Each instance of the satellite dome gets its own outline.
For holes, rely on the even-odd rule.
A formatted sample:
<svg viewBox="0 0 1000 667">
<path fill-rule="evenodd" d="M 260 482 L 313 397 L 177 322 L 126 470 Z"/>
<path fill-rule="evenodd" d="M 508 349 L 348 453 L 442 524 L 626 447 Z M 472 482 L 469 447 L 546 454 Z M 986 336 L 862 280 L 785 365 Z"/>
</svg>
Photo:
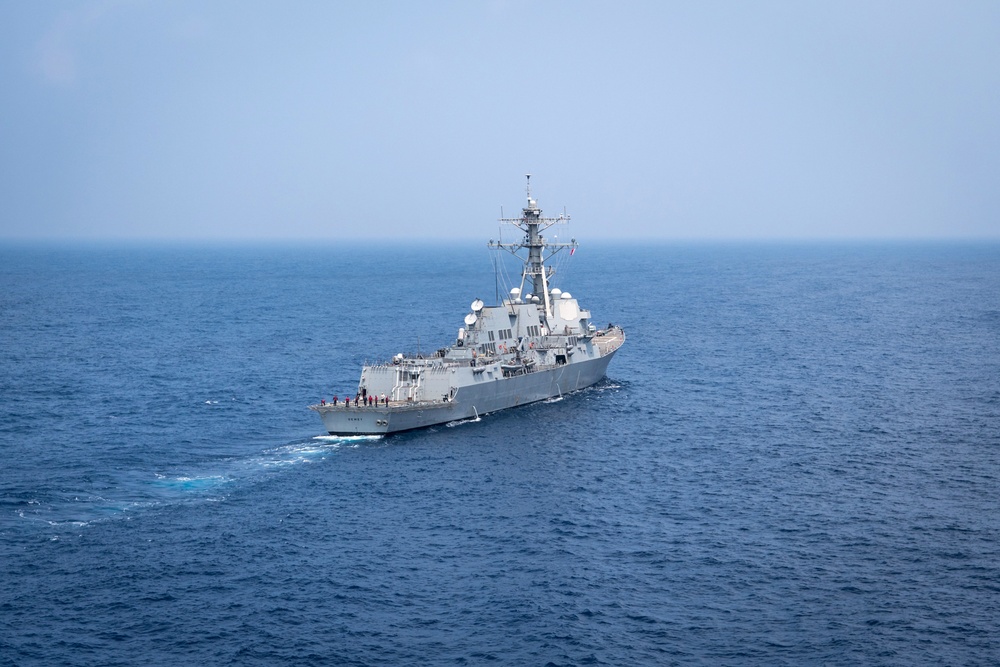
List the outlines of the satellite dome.
<svg viewBox="0 0 1000 667">
<path fill-rule="evenodd" d="M 565 300 L 566 299 L 571 299 L 572 297 L 570 293 L 569 292 L 565 292 L 561 294 L 561 298 Z"/>
</svg>

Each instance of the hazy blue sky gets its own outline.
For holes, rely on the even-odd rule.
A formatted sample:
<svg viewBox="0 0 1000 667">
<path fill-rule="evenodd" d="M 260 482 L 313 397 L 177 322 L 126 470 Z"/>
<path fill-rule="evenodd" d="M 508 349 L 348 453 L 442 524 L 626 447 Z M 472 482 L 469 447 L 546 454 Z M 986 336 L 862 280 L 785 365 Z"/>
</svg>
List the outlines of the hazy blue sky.
<svg viewBox="0 0 1000 667">
<path fill-rule="evenodd" d="M 524 173 L 532 172 L 535 195 L 547 213 L 570 212 L 576 237 L 747 238 L 1000 237 L 1000 1 L 983 2 L 704 2 L 474 2 L 29 1 L 0 0 L 0 237 L 273 239 L 445 237 L 485 239 L 495 235 L 499 208 L 513 214 L 523 203 Z"/>
</svg>

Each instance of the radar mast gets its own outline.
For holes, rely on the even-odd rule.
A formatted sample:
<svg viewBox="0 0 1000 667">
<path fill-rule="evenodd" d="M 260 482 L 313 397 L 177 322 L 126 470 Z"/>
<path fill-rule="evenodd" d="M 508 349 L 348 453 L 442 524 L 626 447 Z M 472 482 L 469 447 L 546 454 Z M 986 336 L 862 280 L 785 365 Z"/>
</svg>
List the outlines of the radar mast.
<svg viewBox="0 0 1000 667">
<path fill-rule="evenodd" d="M 533 295 L 540 297 L 543 301 L 546 318 L 550 318 L 552 313 L 551 297 L 549 293 L 548 282 L 555 272 L 554 268 L 546 265 L 546 261 L 565 248 L 575 249 L 578 244 L 574 238 L 568 243 L 549 242 L 540 233 L 555 224 L 566 224 L 571 217 L 564 213 L 556 217 L 542 217 L 542 212 L 531 195 L 530 182 L 531 174 L 526 174 L 526 184 L 527 206 L 522 209 L 522 216 L 518 218 L 499 218 L 501 224 L 510 224 L 524 231 L 524 238 L 519 243 L 505 243 L 490 240 L 489 247 L 505 250 L 523 261 L 521 288 L 522 292 L 525 283 L 530 281 Z M 517 254 L 523 249 L 527 249 L 527 257 Z M 550 250 L 548 257 L 543 256 L 545 248 Z"/>
</svg>

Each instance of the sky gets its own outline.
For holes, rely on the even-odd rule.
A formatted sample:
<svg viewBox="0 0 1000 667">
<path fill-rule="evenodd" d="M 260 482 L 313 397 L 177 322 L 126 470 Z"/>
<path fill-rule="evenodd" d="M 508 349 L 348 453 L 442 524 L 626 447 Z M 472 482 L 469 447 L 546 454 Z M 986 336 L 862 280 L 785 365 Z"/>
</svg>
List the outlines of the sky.
<svg viewBox="0 0 1000 667">
<path fill-rule="evenodd" d="M 343 2 L 0 0 L 0 239 L 273 241 L 486 239 L 496 236 L 498 216 L 516 214 L 525 201 L 524 175 L 531 172 L 533 194 L 546 214 L 571 214 L 569 234 L 584 239 L 740 240 L 744 239 L 1000 239 L 1000 2 L 897 1 L 771 2 L 572 1 Z"/>
</svg>

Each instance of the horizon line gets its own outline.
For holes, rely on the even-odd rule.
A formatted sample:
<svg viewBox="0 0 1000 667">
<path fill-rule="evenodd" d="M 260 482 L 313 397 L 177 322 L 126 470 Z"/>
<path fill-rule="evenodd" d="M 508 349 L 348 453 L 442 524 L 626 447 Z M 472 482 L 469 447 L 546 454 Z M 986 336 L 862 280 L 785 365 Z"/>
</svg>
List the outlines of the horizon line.
<svg viewBox="0 0 1000 667">
<path fill-rule="evenodd" d="M 364 236 L 281 237 L 273 236 L 206 237 L 190 236 L 167 237 L 147 236 L 0 236 L 0 245 L 150 245 L 154 244 L 188 246 L 202 245 L 209 246 L 229 245 L 246 246 L 265 244 L 296 245 L 319 245 L 385 243 L 395 245 L 403 243 L 440 244 L 486 243 L 486 239 L 478 236 L 417 236 L 399 235 L 388 239 L 380 237 Z M 1000 234 L 992 235 L 978 235 L 858 236 L 644 236 L 616 237 L 604 235 L 586 237 L 580 244 L 582 248 L 593 242 L 621 244 L 651 243 L 662 244 L 725 244 L 842 243 L 855 244 L 878 243 L 968 243 L 975 242 L 1000 243 Z"/>
</svg>

